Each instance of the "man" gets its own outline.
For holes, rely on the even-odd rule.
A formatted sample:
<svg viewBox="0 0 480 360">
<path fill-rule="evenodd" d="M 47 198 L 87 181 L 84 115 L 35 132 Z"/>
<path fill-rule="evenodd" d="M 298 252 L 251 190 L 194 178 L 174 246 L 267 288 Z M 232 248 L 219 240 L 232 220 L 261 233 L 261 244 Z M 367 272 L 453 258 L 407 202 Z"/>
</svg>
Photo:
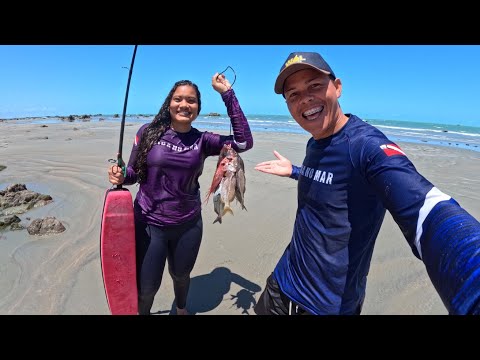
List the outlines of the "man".
<svg viewBox="0 0 480 360">
<path fill-rule="evenodd" d="M 259 163 L 255 168 L 263 172 L 298 180 L 298 207 L 291 241 L 267 281 L 266 286 L 254 310 L 259 315 L 274 314 L 360 314 L 365 296 L 366 282 L 375 242 L 387 210 L 391 213 L 415 255 L 424 262 L 430 278 L 450 314 L 480 314 L 480 223 L 469 214 L 452 198 L 438 189 L 420 174 L 401 149 L 380 131 L 352 114 L 344 114 L 338 102 L 342 92 L 342 83 L 319 53 L 299 52 L 290 54 L 280 71 L 275 84 L 275 92 L 284 96 L 290 113 L 300 126 L 312 135 L 307 144 L 306 155 L 301 167 L 293 166 L 289 160 L 275 151 L 276 160 Z"/>
</svg>

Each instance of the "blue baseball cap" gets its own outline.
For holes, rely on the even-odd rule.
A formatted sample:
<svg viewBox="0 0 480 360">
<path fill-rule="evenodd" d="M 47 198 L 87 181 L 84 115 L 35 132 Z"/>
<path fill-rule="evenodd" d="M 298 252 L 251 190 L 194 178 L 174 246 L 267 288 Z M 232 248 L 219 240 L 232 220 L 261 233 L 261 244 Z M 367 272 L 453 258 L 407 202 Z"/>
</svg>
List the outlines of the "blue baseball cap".
<svg viewBox="0 0 480 360">
<path fill-rule="evenodd" d="M 322 57 L 320 54 L 313 52 L 296 52 L 290 54 L 282 67 L 281 67 L 279 75 L 277 77 L 274 88 L 276 94 L 283 94 L 284 84 L 286 78 L 295 72 L 304 69 L 308 68 L 312 68 L 331 76 L 335 79 L 336 77 L 333 71 L 328 64 Z"/>
</svg>

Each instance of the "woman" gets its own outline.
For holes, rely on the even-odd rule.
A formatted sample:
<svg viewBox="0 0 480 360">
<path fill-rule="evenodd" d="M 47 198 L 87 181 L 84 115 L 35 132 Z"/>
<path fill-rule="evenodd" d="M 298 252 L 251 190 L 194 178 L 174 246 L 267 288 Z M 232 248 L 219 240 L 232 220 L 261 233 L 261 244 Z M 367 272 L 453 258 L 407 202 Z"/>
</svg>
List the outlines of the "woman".
<svg viewBox="0 0 480 360">
<path fill-rule="evenodd" d="M 248 122 L 241 109 L 230 83 L 224 76 L 217 73 L 212 78 L 212 87 L 221 94 L 231 121 L 233 135 L 225 136 L 208 132 L 201 132 L 191 126 L 201 110 L 201 96 L 197 85 L 187 80 L 178 81 L 170 91 L 159 111 L 151 123 L 143 125 L 136 134 L 125 177 L 117 165 L 111 166 L 108 171 L 110 182 L 115 185 L 121 184 L 128 185 L 139 183 L 139 188 L 134 204 L 137 262 L 137 278 L 139 309 L 139 314 L 149 314 L 156 294 L 160 287 L 166 260 L 168 259 L 168 269 L 173 280 L 177 314 L 187 315 L 186 304 L 190 281 L 190 275 L 197 257 L 203 233 L 203 224 L 201 214 L 201 199 L 198 178 L 202 174 L 205 158 L 218 155 L 224 144 L 229 142 L 237 152 L 243 152 L 252 148 L 253 140 Z"/>
</svg>

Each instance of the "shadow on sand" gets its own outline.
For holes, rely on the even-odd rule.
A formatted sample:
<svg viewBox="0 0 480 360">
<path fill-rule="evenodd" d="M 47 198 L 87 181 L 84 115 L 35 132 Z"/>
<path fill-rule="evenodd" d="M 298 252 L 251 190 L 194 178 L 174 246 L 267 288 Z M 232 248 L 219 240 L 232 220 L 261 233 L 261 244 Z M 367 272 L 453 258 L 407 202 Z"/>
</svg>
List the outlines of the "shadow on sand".
<svg viewBox="0 0 480 360">
<path fill-rule="evenodd" d="M 237 274 L 233 273 L 226 267 L 219 267 L 214 269 L 211 273 L 194 277 L 191 280 L 187 303 L 187 309 L 191 315 L 208 312 L 216 308 L 224 301 L 230 300 L 232 303 L 231 307 L 236 307 L 238 313 L 247 315 L 254 314 L 252 309 L 256 302 L 254 294 L 260 291 L 261 287 Z M 231 294 L 228 298 L 224 299 L 224 296 L 229 292 L 232 282 L 243 288 L 235 294 Z M 176 304 L 173 302 L 170 310 L 162 310 L 152 313 L 152 315 L 161 314 L 176 314 Z"/>
</svg>

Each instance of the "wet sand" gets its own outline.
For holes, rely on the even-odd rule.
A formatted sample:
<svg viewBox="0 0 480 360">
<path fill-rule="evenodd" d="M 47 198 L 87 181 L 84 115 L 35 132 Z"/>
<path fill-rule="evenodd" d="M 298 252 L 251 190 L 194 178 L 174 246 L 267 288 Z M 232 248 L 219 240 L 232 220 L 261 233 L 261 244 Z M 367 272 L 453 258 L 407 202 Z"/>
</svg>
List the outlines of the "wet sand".
<svg viewBox="0 0 480 360">
<path fill-rule="evenodd" d="M 103 287 L 99 254 L 100 223 L 105 190 L 110 187 L 106 173 L 109 158 L 115 158 L 118 145 L 119 124 L 82 122 L 42 125 L 17 125 L 13 122 L 1 122 L 0 127 L 0 165 L 8 166 L 0 174 L 0 190 L 13 183 L 25 183 L 28 189 L 51 195 L 54 201 L 45 207 L 32 210 L 20 216 L 24 226 L 37 217 L 54 216 L 64 224 L 67 230 L 60 234 L 40 237 L 29 235 L 27 230 L 0 232 L 0 314 L 109 314 Z M 204 234 L 197 262 L 192 274 L 191 289 L 187 306 L 190 312 L 196 314 L 253 314 L 252 307 L 272 270 L 290 239 L 296 208 L 296 181 L 254 171 L 255 163 L 271 159 L 275 149 L 298 165 L 302 161 L 308 136 L 276 133 L 254 133 L 254 149 L 241 155 L 245 162 L 247 183 L 245 202 L 248 212 L 234 204 L 234 216 L 226 215 L 222 224 L 212 224 L 216 216 L 211 200 L 203 209 Z M 362 314 L 448 314 L 429 279 L 422 262 L 415 258 L 398 227 L 387 212 L 374 253 L 367 286 L 367 294 Z M 476 218 L 480 220 L 480 180 L 478 176 L 480 152 L 424 145 L 399 143 L 419 171 L 444 192 L 452 196 Z M 152 310 L 156 314 L 169 314 L 173 304 L 173 287 L 167 270 Z M 200 182 L 202 195 L 206 193 L 214 172 L 216 158 L 207 158 Z M 127 161 L 134 135 L 140 124 L 126 124 L 123 158 Z M 132 196 L 136 194 L 137 186 L 129 186 Z"/>
</svg>

